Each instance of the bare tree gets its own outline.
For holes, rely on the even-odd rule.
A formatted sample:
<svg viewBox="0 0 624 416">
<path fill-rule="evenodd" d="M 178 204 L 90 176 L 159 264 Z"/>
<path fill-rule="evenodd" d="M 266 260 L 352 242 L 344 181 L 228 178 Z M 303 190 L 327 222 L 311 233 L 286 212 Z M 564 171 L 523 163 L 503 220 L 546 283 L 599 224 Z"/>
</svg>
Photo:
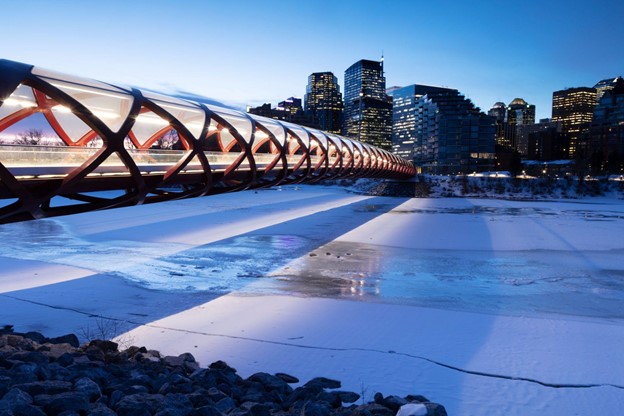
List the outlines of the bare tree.
<svg viewBox="0 0 624 416">
<path fill-rule="evenodd" d="M 20 133 L 15 141 L 17 144 L 24 145 L 36 145 L 40 144 L 43 138 L 43 131 L 39 129 L 32 128 Z"/>
<path fill-rule="evenodd" d="M 102 139 L 99 135 L 95 137 L 86 144 L 86 147 L 91 148 L 101 148 L 103 145 L 103 141 Z"/>
<path fill-rule="evenodd" d="M 175 129 L 171 129 L 170 131 L 159 138 L 156 142 L 157 148 L 164 149 L 168 150 L 173 148 L 174 144 L 179 141 L 179 137 L 177 132 Z"/>
</svg>

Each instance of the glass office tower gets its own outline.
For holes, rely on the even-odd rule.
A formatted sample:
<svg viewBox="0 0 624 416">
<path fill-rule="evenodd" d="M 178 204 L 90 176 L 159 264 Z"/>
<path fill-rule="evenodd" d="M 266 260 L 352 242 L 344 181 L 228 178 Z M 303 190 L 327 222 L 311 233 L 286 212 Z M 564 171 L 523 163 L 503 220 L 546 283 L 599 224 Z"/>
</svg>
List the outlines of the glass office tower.
<svg viewBox="0 0 624 416">
<path fill-rule="evenodd" d="M 392 103 L 386 92 L 386 85 L 383 70 L 383 61 L 359 60 L 345 71 L 344 117 L 343 132 L 347 137 L 357 138 L 363 142 L 371 144 L 386 150 L 391 150 L 392 119 Z"/>
<path fill-rule="evenodd" d="M 416 104 L 419 98 L 428 93 L 438 93 L 455 91 L 447 88 L 413 84 L 409 86 L 395 89 L 392 93 L 393 99 L 392 122 L 392 152 L 397 155 L 407 160 L 413 160 L 414 156 L 414 146 L 416 141 L 417 131 L 416 115 L 417 109 Z"/>
<path fill-rule="evenodd" d="M 582 135 L 588 131 L 590 123 L 592 122 L 594 110 L 596 106 L 596 96 L 597 92 L 596 88 L 580 87 L 578 88 L 571 88 L 553 92 L 552 111 L 552 121 L 561 123 L 562 132 L 568 136 L 569 140 L 569 146 L 566 157 L 574 158 Z"/>
<path fill-rule="evenodd" d="M 442 174 L 457 174 L 493 170 L 495 166 L 495 122 L 494 118 L 483 113 L 469 100 L 462 95 L 456 90 L 427 94 L 418 99 L 416 103 L 416 118 L 417 132 L 414 147 L 414 162 L 418 170 L 425 173 Z"/>
<path fill-rule="evenodd" d="M 317 122 L 320 129 L 331 133 L 340 134 L 342 130 L 343 114 L 343 101 L 337 79 L 332 72 L 320 72 L 314 73 L 309 76 L 304 99 L 305 103 L 305 111 L 306 115 L 312 116 Z"/>
</svg>

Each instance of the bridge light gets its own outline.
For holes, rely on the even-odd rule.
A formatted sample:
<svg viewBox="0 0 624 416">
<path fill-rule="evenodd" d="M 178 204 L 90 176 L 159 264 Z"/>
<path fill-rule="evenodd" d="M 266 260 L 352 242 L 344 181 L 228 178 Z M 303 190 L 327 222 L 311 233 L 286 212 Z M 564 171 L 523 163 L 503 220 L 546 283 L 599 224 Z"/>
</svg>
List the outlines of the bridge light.
<svg viewBox="0 0 624 416">
<path fill-rule="evenodd" d="M 35 107 L 37 106 L 36 102 L 31 101 L 27 99 L 12 98 L 8 98 L 3 101 L 4 105 L 11 106 L 15 106 L 23 108 L 30 108 Z"/>
<path fill-rule="evenodd" d="M 163 126 L 163 127 L 170 124 L 169 122 L 155 115 L 143 113 L 144 114 L 139 114 L 136 118 L 137 123 L 154 125 Z"/>
<path fill-rule="evenodd" d="M 52 108 L 52 109 L 61 113 L 72 113 L 72 112 L 70 108 L 60 104 L 53 107 Z"/>
</svg>

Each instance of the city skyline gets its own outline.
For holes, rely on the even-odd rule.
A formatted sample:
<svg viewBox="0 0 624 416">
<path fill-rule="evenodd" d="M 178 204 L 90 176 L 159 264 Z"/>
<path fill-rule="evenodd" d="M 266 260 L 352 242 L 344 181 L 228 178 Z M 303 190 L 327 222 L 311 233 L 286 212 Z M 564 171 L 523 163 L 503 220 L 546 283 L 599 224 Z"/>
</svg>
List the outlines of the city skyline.
<svg viewBox="0 0 624 416">
<path fill-rule="evenodd" d="M 181 7 L 166 1 L 124 3 L 117 1 L 88 5 L 75 1 L 53 4 L 42 1 L 26 1 L 3 6 L 6 36 L 2 42 L 3 58 L 115 83 L 122 83 L 166 92 L 191 91 L 239 108 L 269 102 L 276 103 L 290 96 L 303 97 L 308 76 L 314 72 L 332 71 L 337 77 L 340 88 L 344 91 L 344 72 L 352 63 L 362 59 L 380 60 L 383 52 L 387 86 L 421 84 L 456 88 L 485 112 L 498 101 L 509 103 L 516 97 L 536 105 L 536 119 L 551 117 L 552 92 L 574 87 L 592 86 L 600 80 L 624 74 L 624 57 L 617 53 L 617 39 L 624 39 L 624 28 L 616 22 L 624 10 L 624 5 L 615 1 L 526 3 L 520 9 L 487 0 L 467 5 L 458 1 L 444 1 L 433 4 L 399 1 L 388 4 L 370 1 L 333 3 L 328 1 L 283 3 L 276 1 L 258 3 L 246 1 L 223 4 L 215 2 L 187 2 Z"/>
</svg>

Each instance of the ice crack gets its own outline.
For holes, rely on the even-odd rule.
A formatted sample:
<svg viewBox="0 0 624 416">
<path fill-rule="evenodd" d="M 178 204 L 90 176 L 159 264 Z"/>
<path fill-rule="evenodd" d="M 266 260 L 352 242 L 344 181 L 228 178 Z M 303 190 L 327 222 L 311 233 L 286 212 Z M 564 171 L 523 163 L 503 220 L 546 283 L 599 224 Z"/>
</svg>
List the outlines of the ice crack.
<svg viewBox="0 0 624 416">
<path fill-rule="evenodd" d="M 624 390 L 624 386 L 608 383 L 603 384 L 599 383 L 579 384 L 567 383 L 553 383 L 541 381 L 533 378 L 512 376 L 501 374 L 471 370 L 452 365 L 426 357 L 392 350 L 384 350 L 371 348 L 353 347 L 335 347 L 311 345 L 241 336 L 215 333 L 176 328 L 124 319 L 95 314 L 68 307 L 47 304 L 4 294 L 0 294 L 2 296 L 16 300 L 54 309 L 61 310 L 65 310 L 91 317 L 126 323 L 132 325 L 152 328 L 197 335 L 241 340 L 297 348 L 309 349 L 325 351 L 346 352 L 366 352 L 384 354 L 397 355 L 413 359 L 422 360 L 441 367 L 466 374 L 483 377 L 494 378 L 515 381 L 522 381 L 536 384 L 550 388 L 559 388 L 582 389 L 608 387 Z"/>
</svg>

